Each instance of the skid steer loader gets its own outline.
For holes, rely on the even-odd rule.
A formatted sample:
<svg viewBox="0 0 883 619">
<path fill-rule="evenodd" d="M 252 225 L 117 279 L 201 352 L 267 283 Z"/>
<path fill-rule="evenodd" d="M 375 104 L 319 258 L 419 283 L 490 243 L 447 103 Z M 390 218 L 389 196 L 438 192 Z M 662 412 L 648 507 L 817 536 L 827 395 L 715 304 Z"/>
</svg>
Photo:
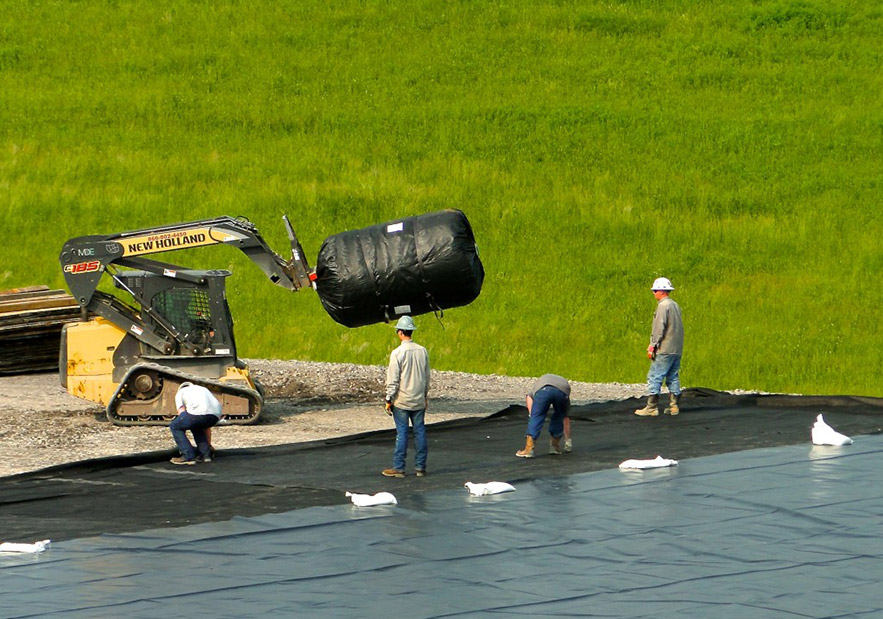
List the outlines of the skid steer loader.
<svg viewBox="0 0 883 619">
<path fill-rule="evenodd" d="M 66 242 L 59 257 L 68 288 L 82 309 L 82 321 L 63 326 L 59 365 L 61 383 L 70 394 L 105 405 L 108 418 L 117 425 L 166 425 L 177 413 L 174 400 L 178 386 L 186 381 L 206 386 L 219 397 L 228 423 L 249 424 L 258 420 L 263 403 L 263 390 L 237 355 L 233 324 L 226 297 L 225 280 L 231 273 L 225 270 L 192 270 L 144 257 L 149 254 L 221 244 L 234 246 L 244 252 L 276 284 L 293 291 L 311 286 L 312 273 L 287 216 L 283 218 L 291 244 L 292 258 L 286 261 L 269 247 L 253 224 L 243 218 L 222 217 L 115 234 L 77 237 Z M 110 276 L 115 287 L 129 294 L 134 302 L 126 303 L 118 296 L 97 290 L 104 275 Z"/>
</svg>

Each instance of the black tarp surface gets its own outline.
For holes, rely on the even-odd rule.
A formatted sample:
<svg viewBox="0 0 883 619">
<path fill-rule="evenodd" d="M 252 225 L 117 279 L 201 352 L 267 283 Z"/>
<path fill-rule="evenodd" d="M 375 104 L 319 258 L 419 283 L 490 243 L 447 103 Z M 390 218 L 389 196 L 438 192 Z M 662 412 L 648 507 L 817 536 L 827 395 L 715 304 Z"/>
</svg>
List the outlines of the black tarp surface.
<svg viewBox="0 0 883 619">
<path fill-rule="evenodd" d="M 463 211 L 451 209 L 401 219 L 361 229 L 347 231 L 328 237 L 323 243 L 316 262 L 316 290 L 324 308 L 334 320 L 348 327 L 353 327 L 393 320 L 403 315 L 417 315 L 469 304 L 480 294 L 484 278 L 484 272 L 471 226 Z"/>
<path fill-rule="evenodd" d="M 682 618 L 879 617 L 883 612 L 883 594 L 880 585 L 883 436 L 859 436 L 853 446 L 839 447 L 794 446 L 751 450 L 680 461 L 678 468 L 637 471 L 610 470 L 518 482 L 514 493 L 472 498 L 460 487 L 402 494 L 399 505 L 368 508 L 336 505 L 228 521 L 58 542 L 36 556 L 0 556 L 0 614 L 4 617 L 155 617 L 182 616 L 243 617 L 290 616 L 319 617 L 400 617 L 568 616 Z"/>
<path fill-rule="evenodd" d="M 662 457 L 680 459 L 761 447 L 800 444 L 810 441 L 810 428 L 819 413 L 837 430 L 849 436 L 879 432 L 883 421 L 883 401 L 869 398 L 773 396 L 734 396 L 706 390 L 689 390 L 683 395 L 681 416 L 644 418 L 633 415 L 638 400 L 573 407 L 574 452 L 560 456 L 547 455 L 548 433 L 540 437 L 538 457 L 528 460 L 513 457 L 523 444 L 528 412 L 518 405 L 487 417 L 430 426 L 429 477 L 384 478 L 378 473 L 391 465 L 395 434 L 393 429 L 327 441 L 223 452 L 215 463 L 180 468 L 167 463 L 172 451 L 77 463 L 33 473 L 0 479 L 0 541 L 59 540 L 95 535 L 227 520 L 236 516 L 252 516 L 344 502 L 344 491 L 372 494 L 389 490 L 402 499 L 431 490 L 461 488 L 464 482 L 496 480 L 512 482 L 615 468 L 625 459 Z M 413 468 L 413 447 L 409 454 L 409 466 Z"/>
</svg>

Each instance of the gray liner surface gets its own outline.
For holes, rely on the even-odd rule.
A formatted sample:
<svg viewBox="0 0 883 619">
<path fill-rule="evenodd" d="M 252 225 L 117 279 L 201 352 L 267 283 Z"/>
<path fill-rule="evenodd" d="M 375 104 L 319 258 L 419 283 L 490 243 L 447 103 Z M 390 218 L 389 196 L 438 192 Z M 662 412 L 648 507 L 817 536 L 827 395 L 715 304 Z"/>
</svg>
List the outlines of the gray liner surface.
<svg viewBox="0 0 883 619">
<path fill-rule="evenodd" d="M 461 487 L 403 494 L 398 505 L 357 509 L 340 494 L 340 504 L 178 528 L 164 528 L 56 542 L 44 553 L 32 556 L 0 556 L 0 614 L 4 617 L 166 617 L 170 615 L 228 617 L 299 616 L 321 617 L 572 616 L 631 617 L 867 617 L 883 615 L 883 593 L 880 586 L 883 436 L 861 436 L 848 447 L 814 447 L 808 444 L 750 450 L 684 460 L 675 468 L 640 471 L 609 470 L 521 481 L 513 493 L 473 498 Z"/>
</svg>

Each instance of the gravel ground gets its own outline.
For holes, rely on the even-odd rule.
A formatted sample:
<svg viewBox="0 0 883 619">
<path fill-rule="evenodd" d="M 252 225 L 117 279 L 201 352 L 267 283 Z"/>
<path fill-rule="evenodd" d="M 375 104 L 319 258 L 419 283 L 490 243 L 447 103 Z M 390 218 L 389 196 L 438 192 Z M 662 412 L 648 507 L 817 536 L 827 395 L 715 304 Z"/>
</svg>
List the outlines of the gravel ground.
<svg viewBox="0 0 883 619">
<path fill-rule="evenodd" d="M 264 385 L 268 397 L 260 421 L 252 426 L 221 426 L 213 432 L 213 443 L 218 450 L 316 440 L 394 427 L 382 407 L 385 367 L 293 361 L 252 359 L 247 361 L 258 380 Z M 0 464 L 0 477 L 69 462 L 116 455 L 170 449 L 174 446 L 167 428 L 154 426 L 140 427 L 117 427 L 107 421 L 102 407 L 69 395 L 60 385 L 56 373 L 0 377 L 0 439 L 5 457 Z M 427 423 L 431 424 L 456 418 L 487 415 L 513 404 L 521 404 L 533 378 L 485 375 L 433 370 Z M 572 401 L 577 404 L 622 399 L 642 395 L 645 384 L 573 382 Z"/>
</svg>

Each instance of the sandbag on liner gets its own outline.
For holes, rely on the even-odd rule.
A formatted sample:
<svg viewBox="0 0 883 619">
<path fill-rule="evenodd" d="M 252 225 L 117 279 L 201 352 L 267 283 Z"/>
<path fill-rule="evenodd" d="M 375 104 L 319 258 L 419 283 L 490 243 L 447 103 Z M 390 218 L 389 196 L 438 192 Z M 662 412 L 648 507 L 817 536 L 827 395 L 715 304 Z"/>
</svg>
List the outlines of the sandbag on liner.
<svg viewBox="0 0 883 619">
<path fill-rule="evenodd" d="M 624 470 L 639 470 L 678 466 L 678 461 L 676 460 L 664 458 L 658 455 L 655 459 L 629 459 L 619 464 L 619 469 Z"/>
<path fill-rule="evenodd" d="M 505 482 L 494 481 L 483 483 L 474 483 L 467 481 L 464 486 L 472 496 L 483 496 L 515 491 L 515 487 Z"/>
<path fill-rule="evenodd" d="M 350 499 L 355 506 L 362 507 L 367 507 L 385 505 L 396 505 L 397 503 L 395 496 L 388 492 L 379 492 L 373 495 L 354 493 L 347 491 L 344 495 Z"/>
<path fill-rule="evenodd" d="M 42 552 L 49 546 L 50 540 L 46 539 L 32 543 L 20 543 L 6 542 L 0 543 L 0 554 L 11 553 L 25 553 L 34 554 Z"/>
<path fill-rule="evenodd" d="M 819 414 L 814 424 L 811 429 L 811 437 L 813 445 L 843 446 L 853 444 L 853 439 L 836 431 L 824 421 L 823 414 Z"/>
<path fill-rule="evenodd" d="M 316 289 L 324 308 L 335 321 L 348 327 L 354 327 L 393 320 L 402 315 L 417 315 L 469 304 L 479 295 L 484 277 L 472 229 L 464 213 L 452 209 L 402 219 L 357 230 L 343 232 L 327 238 L 320 249 L 316 269 Z"/>
</svg>

